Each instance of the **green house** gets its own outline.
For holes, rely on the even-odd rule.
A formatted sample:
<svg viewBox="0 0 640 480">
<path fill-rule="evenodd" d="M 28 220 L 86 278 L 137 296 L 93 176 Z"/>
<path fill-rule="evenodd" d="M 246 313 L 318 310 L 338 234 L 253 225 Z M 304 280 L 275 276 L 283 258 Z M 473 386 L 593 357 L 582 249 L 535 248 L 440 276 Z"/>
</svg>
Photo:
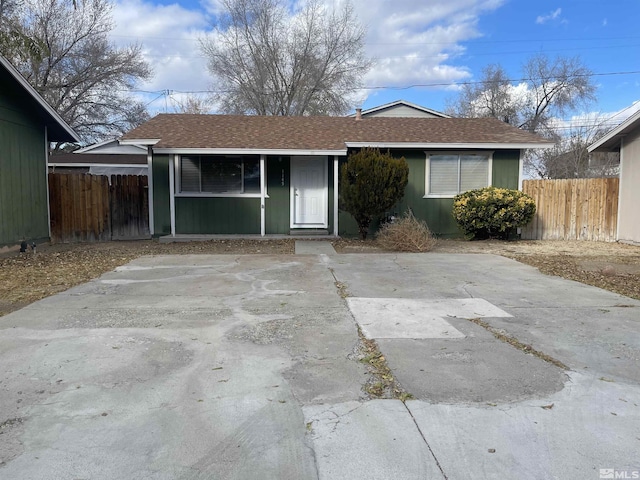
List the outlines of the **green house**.
<svg viewBox="0 0 640 480">
<path fill-rule="evenodd" d="M 341 210 L 339 203 L 339 169 L 350 153 L 364 147 L 376 147 L 407 159 L 410 169 L 410 176 L 404 199 L 388 214 L 401 213 L 410 207 L 416 216 L 425 220 L 436 234 L 452 236 L 459 234 L 451 215 L 453 195 L 466 190 L 490 185 L 518 189 L 522 178 L 522 149 L 551 147 L 548 141 L 494 119 L 370 117 L 297 117 L 160 114 L 122 137 L 121 144 L 146 145 L 148 149 L 150 210 L 152 233 L 156 236 L 183 236 L 225 234 L 286 235 L 312 231 L 344 236 L 357 235 L 357 227 L 351 215 Z"/>
<path fill-rule="evenodd" d="M 50 142 L 79 142 L 79 137 L 43 99 L 5 58 L 0 56 L 0 247 L 17 244 L 24 240 L 37 242 L 50 237 L 49 213 L 48 204 L 47 160 Z"/>
</svg>

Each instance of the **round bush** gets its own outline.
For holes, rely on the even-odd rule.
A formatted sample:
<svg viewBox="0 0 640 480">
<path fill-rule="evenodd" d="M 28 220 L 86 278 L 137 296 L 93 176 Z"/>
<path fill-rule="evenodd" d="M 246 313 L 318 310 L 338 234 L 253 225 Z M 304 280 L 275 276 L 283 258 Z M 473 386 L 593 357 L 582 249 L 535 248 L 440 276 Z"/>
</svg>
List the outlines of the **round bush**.
<svg viewBox="0 0 640 480">
<path fill-rule="evenodd" d="M 493 187 L 488 187 L 481 189 L 471 190 L 454 197 L 453 216 L 467 238 L 472 239 L 479 239 L 494 238 L 507 239 L 515 232 L 516 228 L 524 226 L 530 222 L 535 214 L 536 208 L 534 200 L 529 196 L 520 191 Z"/>
</svg>

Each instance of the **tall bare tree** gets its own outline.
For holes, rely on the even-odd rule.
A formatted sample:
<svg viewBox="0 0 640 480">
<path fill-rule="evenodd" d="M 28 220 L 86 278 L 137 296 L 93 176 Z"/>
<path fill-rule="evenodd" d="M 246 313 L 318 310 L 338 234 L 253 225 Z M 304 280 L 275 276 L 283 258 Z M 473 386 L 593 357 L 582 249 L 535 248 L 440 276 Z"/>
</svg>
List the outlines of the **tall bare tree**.
<svg viewBox="0 0 640 480">
<path fill-rule="evenodd" d="M 553 133 L 553 118 L 563 118 L 566 114 L 586 105 L 595 100 L 596 85 L 593 83 L 591 70 L 586 67 L 578 57 L 557 57 L 552 60 L 545 55 L 539 54 L 530 58 L 524 65 L 525 80 L 528 86 L 529 97 L 524 105 L 523 120 L 519 127 L 535 133 Z"/>
<path fill-rule="evenodd" d="M 364 29 L 358 22 L 350 3 L 346 2 L 341 10 L 331 10 L 320 0 L 307 0 L 297 11 L 291 12 L 285 0 L 221 0 L 224 11 L 212 34 L 201 40 L 201 47 L 208 60 L 208 67 L 216 82 L 216 100 L 222 112 L 265 115 L 298 115 L 345 114 L 352 106 L 351 101 L 372 63 L 364 54 Z"/>
<path fill-rule="evenodd" d="M 204 98 L 197 96 L 194 94 L 180 94 L 175 96 L 170 96 L 174 111 L 177 113 L 194 114 L 208 114 L 212 109 L 212 105 Z"/>
<path fill-rule="evenodd" d="M 529 165 L 532 174 L 541 178 L 583 178 L 617 176 L 619 172 L 619 153 L 588 153 L 587 147 L 607 132 L 610 127 L 605 126 L 605 119 L 601 117 L 591 118 L 586 117 L 581 119 L 574 119 L 572 123 L 567 126 L 556 126 L 556 132 L 562 132 L 557 135 L 555 146 L 551 149 L 545 150 L 538 155 L 531 157 Z"/>
<path fill-rule="evenodd" d="M 490 65 L 484 68 L 480 81 L 463 85 L 457 97 L 451 101 L 446 111 L 454 116 L 473 117 L 494 117 L 530 132 L 539 134 L 562 143 L 562 148 L 566 149 L 571 142 L 566 141 L 566 131 L 556 129 L 558 120 L 595 100 L 596 87 L 592 79 L 592 72 L 576 57 L 557 57 L 551 60 L 547 55 L 537 54 L 528 59 L 523 66 L 522 78 L 514 80 L 508 78 L 503 68 L 499 65 Z M 573 177 L 577 167 L 569 164 L 560 169 L 559 162 L 563 160 L 569 163 L 575 160 L 566 155 L 557 155 L 552 162 L 547 154 L 542 155 L 530 151 L 525 154 L 525 168 L 530 175 L 548 177 L 552 175 L 556 178 L 563 173 Z M 573 146 L 580 149 L 574 141 Z M 555 162 L 555 167 L 551 168 L 551 164 Z M 583 154 L 576 151 L 576 155 Z"/>
<path fill-rule="evenodd" d="M 28 42 L 15 42 L 3 45 L 4 53 L 30 83 L 79 134 L 87 142 L 123 133 L 148 118 L 145 105 L 133 99 L 128 92 L 138 81 L 151 77 L 151 69 L 142 57 L 140 47 L 136 45 L 118 48 L 109 41 L 108 34 L 113 29 L 110 0 L 88 0 L 80 2 L 76 5 L 66 0 L 24 0 L 11 18 L 2 24 L 4 33 L 10 28 Z"/>
<path fill-rule="evenodd" d="M 480 82 L 464 84 L 457 97 L 446 109 L 454 116 L 475 118 L 476 117 L 492 117 L 497 118 L 507 123 L 516 125 L 519 123 L 523 106 L 523 98 L 517 95 L 513 85 L 502 66 L 493 63 L 483 68 Z"/>
<path fill-rule="evenodd" d="M 596 87 L 592 79 L 592 72 L 576 57 L 557 57 L 553 60 L 542 54 L 537 54 L 528 59 L 523 66 L 522 78 L 514 80 L 508 78 L 503 68 L 499 65 L 490 65 L 484 68 L 480 80 L 463 86 L 457 97 L 450 102 L 447 111 L 453 115 L 467 117 L 495 117 L 527 131 L 552 137 L 555 133 L 553 128 L 557 119 L 595 100 Z"/>
</svg>

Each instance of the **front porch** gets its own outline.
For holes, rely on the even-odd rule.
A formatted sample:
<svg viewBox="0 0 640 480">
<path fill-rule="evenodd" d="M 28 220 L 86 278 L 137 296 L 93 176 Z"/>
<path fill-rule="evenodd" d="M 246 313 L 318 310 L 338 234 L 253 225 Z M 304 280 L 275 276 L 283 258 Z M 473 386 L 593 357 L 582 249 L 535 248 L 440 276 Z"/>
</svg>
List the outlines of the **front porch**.
<svg viewBox="0 0 640 480">
<path fill-rule="evenodd" d="M 206 240 L 229 238 L 304 238 L 310 236 L 317 238 L 336 238 L 338 234 L 338 197 L 339 155 L 310 155 L 308 151 L 306 155 L 255 155 L 259 169 L 259 185 L 256 177 L 255 190 L 234 192 L 220 191 L 190 191 L 184 187 L 194 174 L 190 172 L 187 178 L 182 162 L 185 156 L 178 154 L 163 156 L 154 155 L 150 194 L 151 214 L 154 219 L 154 236 L 160 237 L 160 242 Z"/>
<path fill-rule="evenodd" d="M 330 234 L 276 234 L 267 234 L 263 235 L 259 234 L 177 234 L 175 235 L 165 235 L 158 237 L 158 242 L 163 243 L 188 242 L 200 242 L 224 240 L 262 240 L 266 241 L 273 240 L 291 239 L 300 240 L 334 240 L 340 238 L 339 236 Z"/>
</svg>

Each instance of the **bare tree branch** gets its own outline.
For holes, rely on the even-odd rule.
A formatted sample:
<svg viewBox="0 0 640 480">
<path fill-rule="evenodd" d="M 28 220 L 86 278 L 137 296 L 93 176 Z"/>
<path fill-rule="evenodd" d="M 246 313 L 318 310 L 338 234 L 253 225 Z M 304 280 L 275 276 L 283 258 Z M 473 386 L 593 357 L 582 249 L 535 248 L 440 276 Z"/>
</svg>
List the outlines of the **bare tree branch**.
<svg viewBox="0 0 640 480">
<path fill-rule="evenodd" d="M 216 90 L 221 91 L 215 98 L 224 113 L 245 113 L 263 115 L 300 115 L 343 114 L 350 110 L 353 95 L 361 85 L 361 80 L 372 64 L 364 55 L 364 30 L 356 20 L 352 6 L 347 2 L 340 11 L 331 11 L 321 0 L 307 0 L 300 9 L 291 14 L 283 0 L 222 0 L 225 14 L 211 35 L 201 40 L 201 47 L 208 60 L 208 67 L 218 84 Z"/>
<path fill-rule="evenodd" d="M 8 49 L 8 58 L 33 86 L 72 127 L 77 131 L 84 141 L 90 142 L 121 134 L 149 117 L 143 104 L 133 99 L 127 92 L 140 80 L 151 78 L 151 68 L 142 58 L 141 49 L 137 44 L 119 49 L 109 42 L 108 34 L 113 28 L 110 0 L 88 0 L 76 3 L 65 0 L 24 0 L 18 13 L 12 19 L 12 28 L 24 38 L 28 38 L 38 47 L 30 49 L 27 44 L 12 43 Z"/>
<path fill-rule="evenodd" d="M 529 58 L 523 66 L 523 79 L 514 85 L 500 65 L 490 65 L 484 68 L 480 82 L 463 86 L 459 94 L 448 107 L 447 112 L 455 116 L 472 117 L 494 117 L 532 133 L 536 133 L 559 142 L 564 150 L 562 155 L 555 150 L 538 155 L 527 151 L 525 155 L 525 167 L 529 174 L 543 178 L 563 178 L 557 175 L 564 175 L 571 177 L 587 175 L 590 171 L 585 165 L 583 155 L 586 151 L 586 146 L 573 141 L 573 147 L 577 149 L 573 154 L 580 156 L 569 160 L 565 135 L 557 131 L 558 120 L 562 119 L 565 115 L 594 100 L 596 87 L 592 80 L 591 72 L 578 58 L 558 57 L 553 60 L 544 55 L 540 54 Z M 568 164 L 561 168 L 558 164 L 562 159 Z M 578 137 L 585 138 L 584 131 Z M 555 156 L 553 161 L 550 156 Z"/>
</svg>

